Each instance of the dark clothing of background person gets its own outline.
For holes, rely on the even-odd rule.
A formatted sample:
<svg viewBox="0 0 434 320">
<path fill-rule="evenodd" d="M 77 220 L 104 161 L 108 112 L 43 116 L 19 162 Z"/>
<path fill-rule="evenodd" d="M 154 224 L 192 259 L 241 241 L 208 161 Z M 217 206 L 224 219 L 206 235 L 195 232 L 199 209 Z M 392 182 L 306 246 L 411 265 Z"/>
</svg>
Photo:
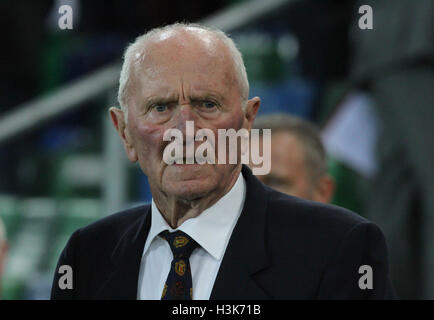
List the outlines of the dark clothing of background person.
<svg viewBox="0 0 434 320">
<path fill-rule="evenodd" d="M 434 154 L 433 126 L 434 112 L 434 2 L 430 0 L 413 1 L 409 0 L 392 1 L 382 0 L 360 1 L 357 8 L 362 5 L 371 5 L 373 13 L 373 30 L 359 30 L 357 17 L 353 24 L 354 65 L 352 75 L 355 81 L 367 87 L 374 100 L 381 127 L 381 134 L 377 146 L 380 171 L 371 186 L 372 196 L 369 200 L 367 218 L 379 224 L 384 231 L 390 250 L 391 277 L 398 296 L 405 299 L 434 299 L 434 168 L 433 164 Z"/>
</svg>

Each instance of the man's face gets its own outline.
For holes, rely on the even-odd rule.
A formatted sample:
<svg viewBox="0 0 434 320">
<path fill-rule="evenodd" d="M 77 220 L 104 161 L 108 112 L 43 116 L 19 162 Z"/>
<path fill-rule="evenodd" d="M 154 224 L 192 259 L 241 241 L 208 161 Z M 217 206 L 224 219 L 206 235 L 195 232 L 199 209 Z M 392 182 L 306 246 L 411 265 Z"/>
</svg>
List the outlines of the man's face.
<svg viewBox="0 0 434 320">
<path fill-rule="evenodd" d="M 302 198 L 309 199 L 313 199 L 313 192 L 312 183 L 306 166 L 305 153 L 298 139 L 290 132 L 280 132 L 272 133 L 271 146 L 271 170 L 268 175 L 256 176 L 264 183 L 281 192 Z"/>
<path fill-rule="evenodd" d="M 135 73 L 131 84 L 128 105 L 128 123 L 125 128 L 123 139 L 130 161 L 134 162 L 138 161 L 143 171 L 147 175 L 153 194 L 157 192 L 187 200 L 193 200 L 211 193 L 228 184 L 233 177 L 233 172 L 241 165 L 193 164 L 180 164 L 168 165 L 163 160 L 164 149 L 171 141 L 163 141 L 163 136 L 166 130 L 173 128 L 179 129 L 185 137 L 186 121 L 194 121 L 194 131 L 204 128 L 211 129 L 217 139 L 217 129 L 233 128 L 237 130 L 241 128 L 250 129 L 253 119 L 250 111 L 244 113 L 241 107 L 242 102 L 233 64 L 227 48 L 218 40 L 204 32 L 193 34 L 181 31 L 172 31 L 155 36 L 137 56 L 134 62 Z M 248 110 L 257 110 L 260 101 L 249 101 Z M 115 124 L 123 120 L 113 115 Z M 195 148 L 202 143 L 195 141 Z M 201 37 L 196 36 L 200 33 Z"/>
</svg>

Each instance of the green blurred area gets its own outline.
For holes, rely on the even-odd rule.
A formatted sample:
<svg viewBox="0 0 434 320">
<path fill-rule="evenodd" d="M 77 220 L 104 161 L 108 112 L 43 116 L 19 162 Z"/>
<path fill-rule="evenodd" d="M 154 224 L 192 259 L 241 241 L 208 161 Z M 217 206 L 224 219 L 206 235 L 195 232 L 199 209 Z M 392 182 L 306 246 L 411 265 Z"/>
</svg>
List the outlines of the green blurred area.
<svg viewBox="0 0 434 320">
<path fill-rule="evenodd" d="M 44 275 L 53 276 L 58 258 L 68 239 L 74 231 L 93 222 L 102 216 L 101 200 L 89 198 L 78 198 L 60 199 L 44 197 L 32 198 L 19 198 L 9 195 L 0 195 L 0 216 L 3 221 L 8 232 L 9 249 L 3 283 L 3 299 L 22 299 L 28 283 L 32 281 L 32 277 Z"/>
</svg>

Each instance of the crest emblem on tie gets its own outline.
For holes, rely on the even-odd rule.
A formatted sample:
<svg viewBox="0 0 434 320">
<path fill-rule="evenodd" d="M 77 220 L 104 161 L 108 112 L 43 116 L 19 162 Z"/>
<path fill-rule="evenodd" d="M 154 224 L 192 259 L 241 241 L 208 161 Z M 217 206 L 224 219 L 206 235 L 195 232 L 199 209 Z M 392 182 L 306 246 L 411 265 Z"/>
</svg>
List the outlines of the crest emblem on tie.
<svg viewBox="0 0 434 320">
<path fill-rule="evenodd" d="M 186 264 L 184 260 L 181 260 L 175 263 L 175 271 L 179 276 L 183 276 L 186 270 Z"/>
<path fill-rule="evenodd" d="M 174 246 L 177 248 L 185 246 L 189 241 L 186 237 L 182 236 L 179 236 L 175 238 L 173 242 Z"/>
<path fill-rule="evenodd" d="M 184 289 L 184 283 L 181 281 L 176 281 L 174 285 L 170 290 L 170 294 L 171 293 L 173 297 L 182 297 Z"/>
</svg>

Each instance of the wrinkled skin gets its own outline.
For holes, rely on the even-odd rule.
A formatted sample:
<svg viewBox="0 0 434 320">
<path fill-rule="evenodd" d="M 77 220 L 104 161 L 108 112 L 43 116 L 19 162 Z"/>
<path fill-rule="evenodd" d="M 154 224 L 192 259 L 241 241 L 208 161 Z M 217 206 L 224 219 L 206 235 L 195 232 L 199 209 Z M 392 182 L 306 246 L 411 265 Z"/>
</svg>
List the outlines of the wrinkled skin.
<svg viewBox="0 0 434 320">
<path fill-rule="evenodd" d="M 230 129 L 251 128 L 261 100 L 256 97 L 247 101 L 247 108 L 243 112 L 241 93 L 234 69 L 234 64 L 228 50 L 224 44 L 209 32 L 194 28 L 185 28 L 158 34 L 147 41 L 140 53 L 135 55 L 133 80 L 129 85 L 128 112 L 128 120 L 125 124 L 123 111 L 116 108 L 110 108 L 111 118 L 122 140 L 128 157 L 131 162 L 138 162 L 143 172 L 147 175 L 154 201 L 168 223 L 174 228 L 182 224 L 185 220 L 196 216 L 216 202 L 229 191 L 236 181 L 241 169 L 241 164 L 198 164 L 168 165 L 163 160 L 163 152 L 169 141 L 163 141 L 164 131 L 175 127 L 185 134 L 186 120 L 194 121 L 195 131 L 204 128 L 212 129 L 217 139 L 217 129 Z M 201 142 L 194 142 L 196 148 Z M 216 146 L 216 160 L 218 150 Z"/>
</svg>

